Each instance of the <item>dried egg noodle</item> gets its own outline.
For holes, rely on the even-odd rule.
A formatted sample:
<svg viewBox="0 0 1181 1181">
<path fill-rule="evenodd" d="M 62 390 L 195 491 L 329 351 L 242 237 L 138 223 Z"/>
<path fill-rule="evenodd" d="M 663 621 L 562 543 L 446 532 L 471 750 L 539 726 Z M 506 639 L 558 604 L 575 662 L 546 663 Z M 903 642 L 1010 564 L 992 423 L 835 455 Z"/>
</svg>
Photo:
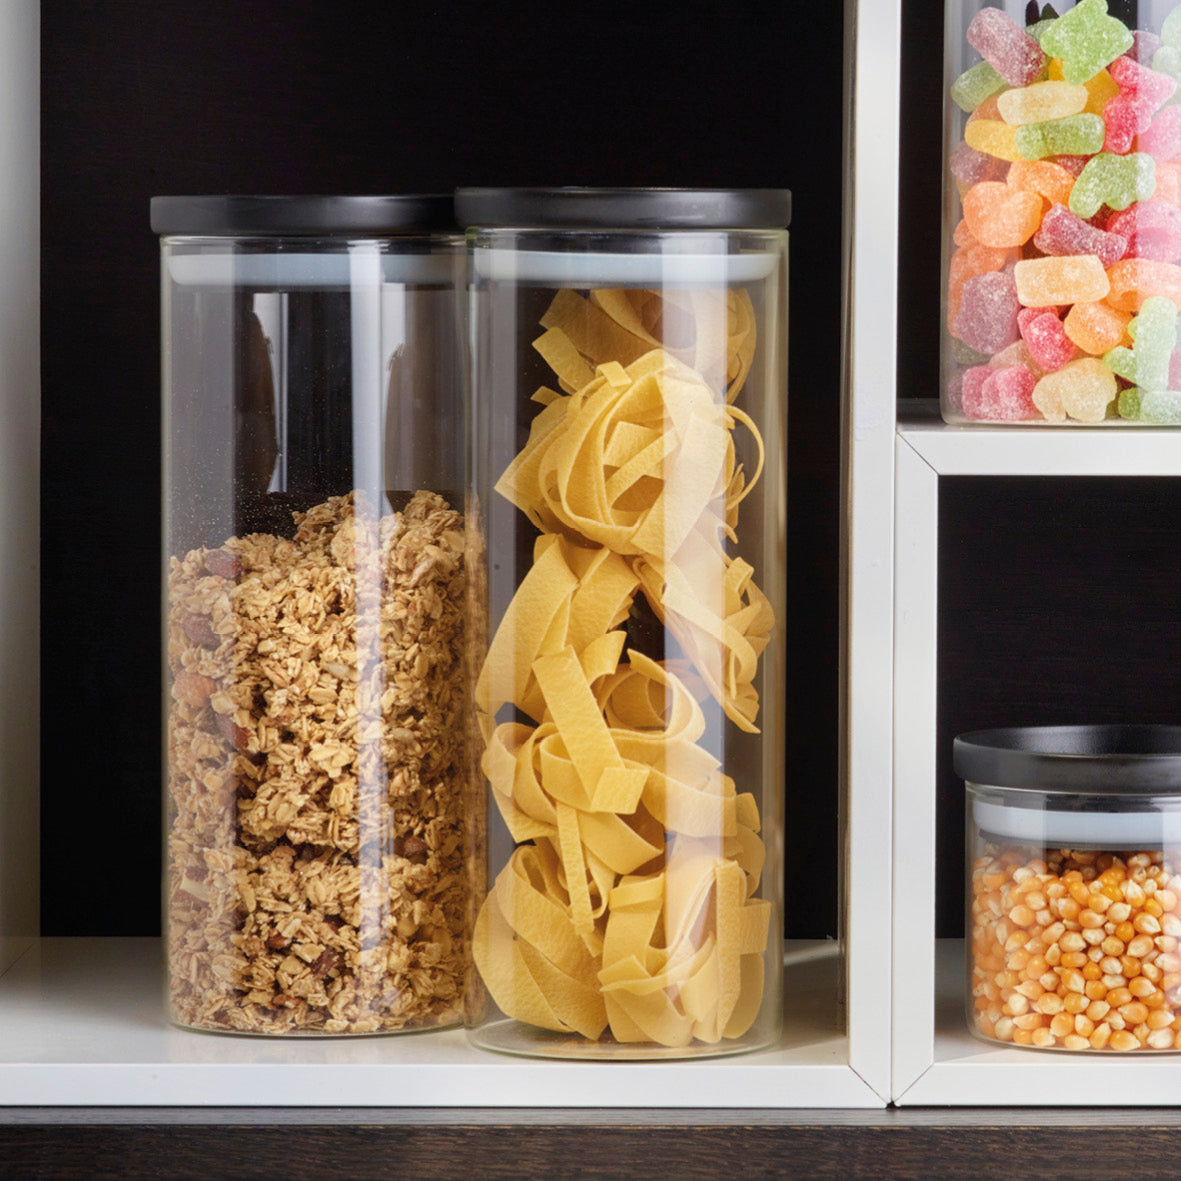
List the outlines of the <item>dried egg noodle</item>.
<svg viewBox="0 0 1181 1181">
<path fill-rule="evenodd" d="M 561 290 L 544 316 L 536 348 L 555 372 L 562 392 L 542 387 L 528 441 L 495 487 L 540 529 L 531 563 L 491 642 L 474 694 L 485 747 L 482 766 L 516 847 L 481 908 L 474 934 L 474 957 L 491 995 L 507 1015 L 543 1029 L 674 1047 L 743 1036 L 760 1009 L 771 905 L 755 896 L 765 858 L 758 809 L 700 741 L 707 728 L 700 702 L 711 694 L 740 729 L 757 733 L 758 697 L 753 684 L 775 617 L 747 562 L 725 553 L 725 538 L 733 540 L 739 504 L 762 472 L 763 443 L 750 417 L 732 405 L 749 371 L 755 344 L 754 314 L 747 292 L 595 290 L 587 297 Z M 687 657 L 657 661 L 627 646 L 626 622 L 639 591 Z M 749 482 L 735 455 L 733 432 L 740 423 L 753 434 L 759 461 Z M 496 720 L 506 704 L 534 722 Z"/>
</svg>

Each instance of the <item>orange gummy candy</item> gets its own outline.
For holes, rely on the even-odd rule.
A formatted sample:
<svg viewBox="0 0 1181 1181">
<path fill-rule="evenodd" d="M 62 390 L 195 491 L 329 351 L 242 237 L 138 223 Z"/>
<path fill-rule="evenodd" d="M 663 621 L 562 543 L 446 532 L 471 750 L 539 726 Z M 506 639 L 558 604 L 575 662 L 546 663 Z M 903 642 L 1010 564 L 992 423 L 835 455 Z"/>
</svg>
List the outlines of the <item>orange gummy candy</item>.
<svg viewBox="0 0 1181 1181">
<path fill-rule="evenodd" d="M 1111 289 L 1106 301 L 1121 311 L 1138 312 L 1144 301 L 1152 296 L 1165 296 L 1181 308 L 1181 266 L 1169 263 L 1143 258 L 1129 258 L 1116 263 L 1107 271 Z"/>
<path fill-rule="evenodd" d="M 1005 182 L 981 181 L 968 190 L 963 199 L 964 218 L 971 233 L 983 245 L 1000 248 L 1020 246 L 1030 239 L 1039 227 L 1045 206 L 1042 196 L 1038 193 L 1011 187 Z"/>
<path fill-rule="evenodd" d="M 1052 204 L 1068 205 L 1075 178 L 1067 169 L 1049 160 L 1027 161 L 1022 160 L 1012 163 L 1005 181 L 1010 187 L 1024 191 L 1038 193 Z"/>
<path fill-rule="evenodd" d="M 1039 307 L 1101 300 L 1108 294 L 1110 283 L 1101 261 L 1094 255 L 1065 255 L 1023 260 L 1015 265 L 1014 271 L 1019 301 L 1024 307 Z"/>
<path fill-rule="evenodd" d="M 1124 342 L 1127 335 L 1127 326 L 1131 319 L 1131 315 L 1111 307 L 1107 302 L 1077 302 L 1068 312 L 1062 325 L 1066 335 L 1081 351 L 1097 356 L 1101 355 Z"/>
</svg>

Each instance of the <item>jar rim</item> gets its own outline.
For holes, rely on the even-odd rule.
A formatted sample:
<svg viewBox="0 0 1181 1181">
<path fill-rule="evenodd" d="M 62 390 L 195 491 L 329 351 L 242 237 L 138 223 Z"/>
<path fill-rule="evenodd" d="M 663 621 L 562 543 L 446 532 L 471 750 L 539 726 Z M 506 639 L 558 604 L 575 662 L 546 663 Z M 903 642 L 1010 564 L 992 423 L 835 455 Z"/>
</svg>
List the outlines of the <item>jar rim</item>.
<svg viewBox="0 0 1181 1181">
<path fill-rule="evenodd" d="M 351 195 L 183 195 L 151 197 L 150 207 L 151 228 L 156 234 L 167 235 L 256 236 L 361 234 L 374 235 L 456 231 L 452 194 L 427 193 L 423 194 Z"/>
</svg>

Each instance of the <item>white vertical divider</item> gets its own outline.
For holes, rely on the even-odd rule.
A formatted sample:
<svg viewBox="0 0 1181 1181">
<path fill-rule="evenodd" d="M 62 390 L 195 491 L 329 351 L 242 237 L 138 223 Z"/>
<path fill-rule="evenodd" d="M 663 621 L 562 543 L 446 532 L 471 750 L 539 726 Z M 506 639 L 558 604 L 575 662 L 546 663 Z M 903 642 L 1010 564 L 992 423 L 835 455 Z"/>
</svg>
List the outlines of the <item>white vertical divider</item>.
<svg viewBox="0 0 1181 1181">
<path fill-rule="evenodd" d="M 894 740 L 894 993 L 891 1025 L 893 1045 L 893 1099 L 898 1100 L 931 1066 L 934 1049 L 935 956 L 934 871 L 936 832 L 935 764 L 936 760 L 935 728 L 937 685 L 938 474 L 904 439 L 897 439 L 895 511 Z"/>
<path fill-rule="evenodd" d="M 843 594 L 841 779 L 843 792 L 848 1018 L 851 1066 L 879 1095 L 890 1097 L 891 861 L 893 464 L 896 423 L 895 385 L 901 0 L 846 0 L 845 309 L 842 580 Z"/>
<path fill-rule="evenodd" d="M 40 0 L 0 0 L 0 276 L 0 500 L 0 922 L 0 973 L 28 946 L 39 930 L 39 715 L 39 497 L 40 367 L 39 334 Z"/>
</svg>

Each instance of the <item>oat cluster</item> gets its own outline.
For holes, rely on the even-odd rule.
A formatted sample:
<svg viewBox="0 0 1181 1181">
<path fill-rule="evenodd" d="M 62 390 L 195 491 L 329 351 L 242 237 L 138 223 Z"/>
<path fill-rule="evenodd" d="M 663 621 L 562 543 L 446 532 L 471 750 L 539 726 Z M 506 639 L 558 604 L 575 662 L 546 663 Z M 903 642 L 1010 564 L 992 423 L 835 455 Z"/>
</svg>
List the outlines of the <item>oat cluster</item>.
<svg viewBox="0 0 1181 1181">
<path fill-rule="evenodd" d="M 461 1019 L 463 982 L 469 958 L 464 819 L 465 797 L 462 519 L 438 494 L 418 492 L 403 512 L 379 516 L 356 494 L 333 498 L 296 517 L 297 531 L 291 540 L 264 533 L 229 538 L 219 549 L 198 549 L 170 562 L 167 647 L 171 681 L 169 718 L 168 949 L 171 1011 L 175 1020 L 190 1027 L 255 1033 L 369 1033 L 452 1023 Z"/>
</svg>

